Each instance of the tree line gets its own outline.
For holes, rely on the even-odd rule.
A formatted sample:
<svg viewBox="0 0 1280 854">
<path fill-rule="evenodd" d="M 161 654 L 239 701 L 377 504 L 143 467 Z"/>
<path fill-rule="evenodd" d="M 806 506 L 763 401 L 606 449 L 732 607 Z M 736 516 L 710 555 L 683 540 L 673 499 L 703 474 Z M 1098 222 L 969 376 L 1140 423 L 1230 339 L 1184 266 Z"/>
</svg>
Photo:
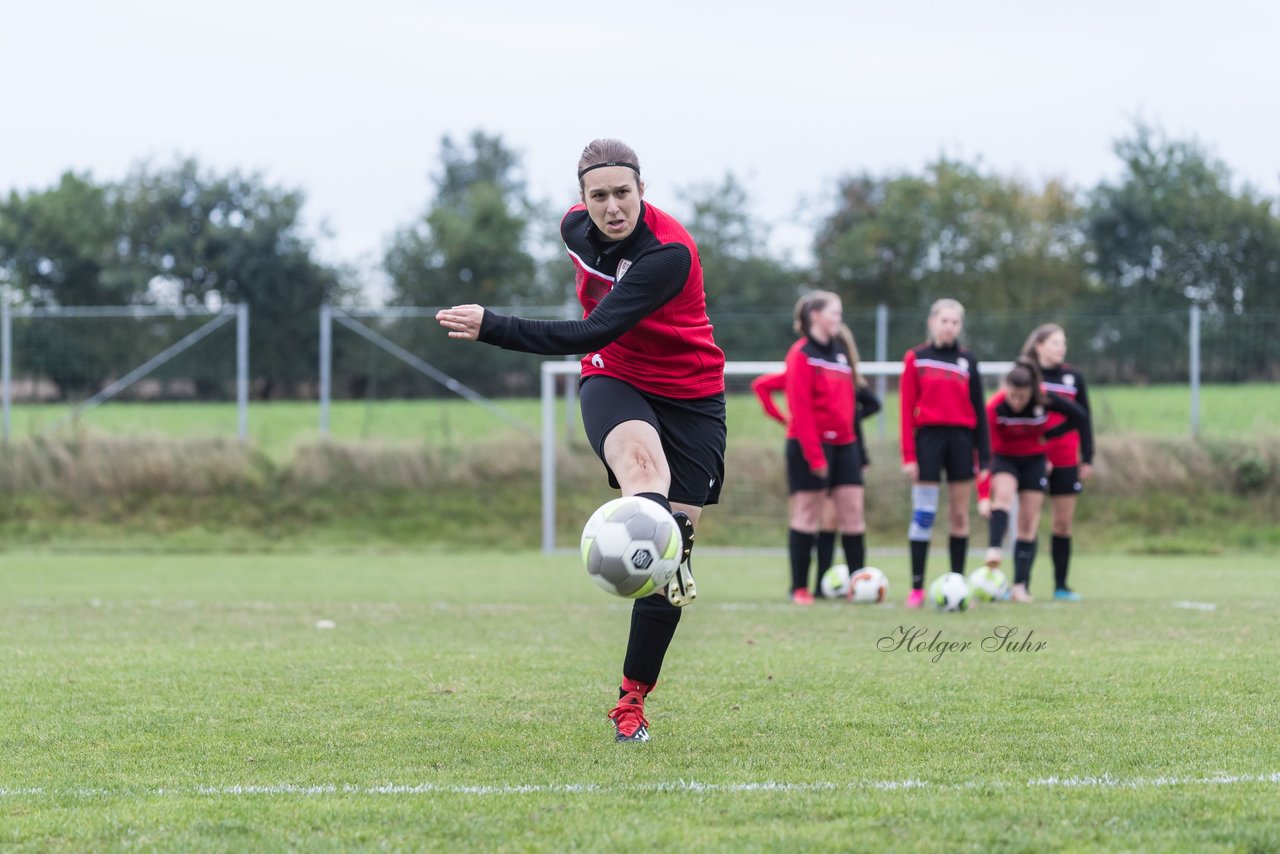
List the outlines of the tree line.
<svg viewBox="0 0 1280 854">
<path fill-rule="evenodd" d="M 815 210 L 811 260 L 799 263 L 770 254 L 768 225 L 753 216 L 748 192 L 732 173 L 658 202 L 681 218 L 698 241 L 717 338 L 732 359 L 778 359 L 791 341 L 790 309 L 798 294 L 815 287 L 835 291 L 856 311 L 881 303 L 909 323 L 895 337 L 891 357 L 918 338 L 927 305 L 940 296 L 956 297 L 975 311 L 969 328 L 985 328 L 994 356 L 1008 358 L 1030 319 L 1097 318 L 1088 332 L 1101 358 L 1156 360 L 1185 349 L 1177 322 L 1162 330 L 1141 318 L 1176 317 L 1192 304 L 1201 306 L 1209 334 L 1234 335 L 1233 318 L 1262 318 L 1252 366 L 1233 368 L 1226 379 L 1273 378 L 1280 360 L 1280 221 L 1277 200 L 1235 180 L 1230 168 L 1196 141 L 1171 139 L 1158 129 L 1140 124 L 1114 144 L 1119 177 L 1082 189 L 1056 179 L 1035 183 L 993 172 L 980 163 L 940 157 L 916 172 L 846 174 Z M 0 289 L 12 306 L 154 305 L 192 308 L 246 302 L 251 309 L 250 346 L 255 396 L 278 397 L 312 393 L 319 340 L 316 320 L 320 304 L 359 305 L 367 299 L 353 270 L 321 261 L 302 221 L 305 193 L 236 171 L 220 174 L 185 159 L 164 167 L 141 164 L 117 182 L 68 171 L 53 186 L 0 198 Z M 393 304 L 427 306 L 474 302 L 490 305 L 572 306 L 572 275 L 556 230 L 563 206 L 530 197 L 519 155 L 502 137 L 477 131 L 464 140 L 443 137 L 431 196 L 420 214 L 391 235 L 381 265 Z M 43 371 L 64 396 L 77 396 L 109 381 L 94 334 L 48 323 L 15 348 L 15 373 Z M 475 388 L 490 393 L 530 390 L 534 373 L 499 359 L 479 358 L 473 348 L 449 347 L 421 320 L 388 322 L 380 329 Z M 370 393 L 370 359 L 352 356 L 368 346 L 337 336 L 336 393 Z M 410 392 L 412 371 L 383 364 L 379 395 Z M 202 395 L 217 396 L 216 383 L 204 383 Z"/>
</svg>

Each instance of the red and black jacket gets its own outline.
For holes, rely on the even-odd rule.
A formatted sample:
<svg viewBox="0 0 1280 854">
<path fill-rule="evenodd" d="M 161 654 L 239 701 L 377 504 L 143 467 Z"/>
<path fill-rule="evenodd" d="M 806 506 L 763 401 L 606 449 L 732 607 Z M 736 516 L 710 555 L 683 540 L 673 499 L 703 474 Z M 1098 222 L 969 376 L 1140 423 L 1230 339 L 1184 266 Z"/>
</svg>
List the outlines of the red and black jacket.
<svg viewBox="0 0 1280 854">
<path fill-rule="evenodd" d="M 786 389 L 786 372 L 762 375 L 752 381 L 751 385 L 766 415 L 788 427 L 790 418 L 779 409 L 773 397 L 774 393 L 784 393 Z M 862 450 L 862 461 L 865 466 L 871 462 L 866 448 L 862 420 L 881 411 L 882 404 L 875 392 L 865 385 L 858 385 L 855 390 L 855 410 L 854 431 L 856 439 Z"/>
<path fill-rule="evenodd" d="M 577 294 L 585 312 L 582 321 L 535 320 L 501 315 L 485 310 L 479 340 L 508 349 L 548 355 L 586 354 L 582 361 L 582 376 L 604 375 L 620 379 L 644 392 L 670 398 L 693 399 L 724 392 L 724 354 L 714 342 L 712 326 L 707 316 L 702 269 L 694 240 L 677 220 L 649 204 L 642 203 L 640 219 L 631 235 L 621 241 L 608 241 L 596 229 L 584 205 L 574 205 L 561 221 L 561 234 L 575 268 Z"/>
<path fill-rule="evenodd" d="M 1077 368 L 1068 364 L 1063 364 L 1055 368 L 1042 368 L 1043 383 L 1042 387 L 1045 391 L 1073 401 L 1085 411 L 1084 423 L 1077 431 L 1070 431 L 1050 440 L 1048 447 L 1048 460 L 1055 467 L 1072 467 L 1082 463 L 1091 464 L 1094 456 L 1094 443 L 1088 394 L 1084 377 Z M 1051 413 L 1050 426 L 1054 426 L 1066 419 L 1057 413 Z"/>
<path fill-rule="evenodd" d="M 1076 403 L 1049 392 L 1043 405 L 1033 400 L 1020 410 L 1014 410 L 1008 401 L 1005 390 L 1001 389 L 986 404 L 986 418 L 990 427 L 993 452 L 1002 456 L 1018 457 L 1047 455 L 1050 441 L 1071 431 L 1078 430 L 1087 423 L 1087 412 Z"/>
<path fill-rule="evenodd" d="M 984 398 L 978 360 L 970 352 L 953 345 L 941 347 L 926 343 L 909 350 L 904 356 L 900 387 L 902 459 L 904 463 L 917 462 L 915 436 L 917 428 L 927 426 L 950 426 L 968 428 L 974 431 L 974 442 L 980 470 L 989 468 L 990 446 L 986 419 L 982 417 Z"/>
<path fill-rule="evenodd" d="M 842 344 L 835 339 L 823 344 L 807 336 L 792 345 L 786 357 L 785 388 L 790 418 L 786 437 L 798 440 L 806 460 L 812 469 L 824 468 L 827 464 L 823 444 L 840 445 L 856 442 L 854 429 L 856 410 L 852 365 Z"/>
</svg>

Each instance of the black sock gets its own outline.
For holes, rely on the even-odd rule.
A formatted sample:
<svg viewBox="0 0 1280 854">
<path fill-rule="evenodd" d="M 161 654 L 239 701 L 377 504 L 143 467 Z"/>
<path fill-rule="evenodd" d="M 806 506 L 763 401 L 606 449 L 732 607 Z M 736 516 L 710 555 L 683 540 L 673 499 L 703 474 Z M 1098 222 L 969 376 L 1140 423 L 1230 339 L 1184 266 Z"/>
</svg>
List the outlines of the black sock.
<svg viewBox="0 0 1280 854">
<path fill-rule="evenodd" d="M 842 545 L 849 570 L 853 573 L 864 567 L 866 558 L 865 536 L 862 532 L 855 534 L 842 534 Z"/>
<path fill-rule="evenodd" d="M 963 575 L 965 572 L 965 565 L 967 561 L 967 557 L 969 540 L 968 536 L 958 536 L 952 535 L 949 540 L 951 571 Z"/>
<path fill-rule="evenodd" d="M 1016 540 L 1014 550 L 1015 583 L 1019 583 L 1029 586 L 1031 577 L 1031 569 L 1035 559 L 1037 547 L 1037 540 L 1028 541 Z"/>
<path fill-rule="evenodd" d="M 1061 536 L 1053 535 L 1051 542 L 1051 550 L 1055 576 L 1055 589 L 1067 589 L 1067 579 L 1070 561 L 1072 541 L 1071 536 Z"/>
<path fill-rule="evenodd" d="M 790 589 L 795 590 L 807 588 L 810 562 L 815 539 L 815 535 L 811 533 L 805 533 L 790 529 L 789 534 L 789 549 L 792 581 Z"/>
<path fill-rule="evenodd" d="M 911 556 L 912 589 L 922 589 L 924 585 L 926 565 L 930 543 L 926 540 L 922 541 L 913 540 L 909 541 Z"/>
<path fill-rule="evenodd" d="M 652 595 L 636 600 L 633 606 L 630 632 L 622 672 L 629 678 L 651 685 L 657 682 L 665 654 L 674 635 L 683 610 L 670 604 L 665 595 Z"/>
<path fill-rule="evenodd" d="M 1009 514 L 1007 510 L 1000 509 L 991 511 L 989 523 L 989 546 L 995 548 L 1002 548 L 1008 528 Z"/>
<path fill-rule="evenodd" d="M 671 505 L 667 497 L 659 493 L 649 492 L 637 493 L 637 497 L 645 498 L 656 502 L 669 512 L 671 512 Z"/>
<path fill-rule="evenodd" d="M 827 569 L 831 567 L 834 560 L 836 533 L 835 531 L 822 530 L 817 533 L 817 577 L 820 579 Z"/>
</svg>

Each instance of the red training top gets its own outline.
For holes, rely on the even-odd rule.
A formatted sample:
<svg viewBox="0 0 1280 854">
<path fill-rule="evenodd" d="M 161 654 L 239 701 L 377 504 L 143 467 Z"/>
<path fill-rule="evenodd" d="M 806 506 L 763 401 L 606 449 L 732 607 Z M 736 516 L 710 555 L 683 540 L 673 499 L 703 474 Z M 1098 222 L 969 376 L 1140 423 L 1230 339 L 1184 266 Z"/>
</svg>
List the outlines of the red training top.
<svg viewBox="0 0 1280 854">
<path fill-rule="evenodd" d="M 904 463 L 917 462 L 915 432 L 921 426 L 950 426 L 968 428 L 974 431 L 974 446 L 978 454 L 980 470 L 989 467 L 990 450 L 986 419 L 977 417 L 983 408 L 983 394 L 978 362 L 973 354 L 954 345 L 941 347 L 926 343 L 907 351 L 904 356 L 900 390 L 902 459 Z"/>
<path fill-rule="evenodd" d="M 581 362 L 583 377 L 602 375 L 617 378 L 644 392 L 676 399 L 696 399 L 724 392 L 724 354 L 714 342 L 713 328 L 707 316 L 702 270 L 694 240 L 675 218 L 644 202 L 634 231 L 623 241 L 608 241 L 596 228 L 583 204 L 573 206 L 561 221 L 561 233 L 574 266 L 578 298 L 584 310 L 583 320 L 535 320 L 501 315 L 486 309 L 478 339 L 504 348 L 548 355 L 586 354 Z"/>
<path fill-rule="evenodd" d="M 798 440 L 806 460 L 812 469 L 824 468 L 827 464 L 823 444 L 841 445 L 855 442 L 854 422 L 856 409 L 852 366 L 842 343 L 834 339 L 823 345 L 809 336 L 792 345 L 786 357 L 785 384 L 788 410 L 791 416 L 786 437 Z"/>
</svg>

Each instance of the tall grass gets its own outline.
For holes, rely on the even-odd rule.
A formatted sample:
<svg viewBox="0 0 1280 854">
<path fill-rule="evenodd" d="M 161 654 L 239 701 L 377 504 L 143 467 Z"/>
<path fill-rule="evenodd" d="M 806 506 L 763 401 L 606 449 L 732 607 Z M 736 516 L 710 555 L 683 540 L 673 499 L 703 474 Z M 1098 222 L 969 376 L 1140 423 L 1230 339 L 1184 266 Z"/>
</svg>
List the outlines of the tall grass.
<svg viewBox="0 0 1280 854">
<path fill-rule="evenodd" d="M 454 398 L 407 401 L 335 401 L 330 412 L 330 436 L 336 440 L 405 442 L 448 448 L 460 448 L 481 440 L 521 441 L 541 429 L 540 401 L 528 399 L 501 399 L 495 403 L 511 417 L 527 425 L 525 433 L 480 406 Z M 110 402 L 86 413 L 58 436 L 77 430 L 121 436 L 160 436 L 207 439 L 236 437 L 238 422 L 234 405 L 226 403 L 144 403 Z M 1191 436 L 1190 392 L 1187 386 L 1104 386 L 1090 390 L 1094 419 L 1098 435 L 1127 434 L 1177 439 Z M 1280 434 L 1280 395 L 1273 384 L 1209 385 L 1201 391 L 1200 437 L 1210 440 L 1235 440 Z M 274 459 L 287 460 L 298 446 L 320 441 L 319 408 L 315 401 L 254 402 L 249 407 L 249 428 L 252 444 Z M 728 408 L 731 442 L 756 439 L 781 441 L 779 426 L 763 416 L 753 394 L 730 394 Z M 12 435 L 19 439 L 43 436 L 47 427 L 66 412 L 65 404 L 15 405 L 12 414 Z M 891 389 L 882 414 L 866 423 L 869 437 L 896 439 L 898 431 L 897 397 Z M 576 411 L 567 416 L 562 402 L 555 406 L 560 435 L 581 433 Z"/>
<path fill-rule="evenodd" d="M 123 547 L 234 548 L 457 545 L 536 546 L 540 537 L 540 447 L 532 439 L 481 439 L 450 449 L 412 442 L 303 442 L 287 460 L 275 459 L 254 446 L 225 439 L 133 438 L 82 432 L 69 438 L 18 441 L 0 453 L 0 531 L 6 544 L 117 544 Z M 1274 526 L 1280 494 L 1280 438 L 1207 442 L 1111 435 L 1100 440 L 1094 476 L 1079 507 L 1080 543 L 1100 547 L 1171 551 L 1214 551 L 1230 547 L 1280 547 L 1280 534 Z M 723 501 L 704 515 L 702 531 L 705 542 L 742 547 L 775 547 L 784 541 L 786 498 L 780 443 L 775 440 L 741 440 L 730 443 Z M 578 443 L 569 443 L 558 453 L 557 540 L 567 546 L 575 542 L 582 519 L 611 494 L 598 460 Z M 870 443 L 874 462 L 867 474 L 868 525 L 871 546 L 900 545 L 909 492 L 895 461 L 896 444 L 878 440 Z M 973 519 L 975 545 L 981 540 L 984 522 Z"/>
</svg>

